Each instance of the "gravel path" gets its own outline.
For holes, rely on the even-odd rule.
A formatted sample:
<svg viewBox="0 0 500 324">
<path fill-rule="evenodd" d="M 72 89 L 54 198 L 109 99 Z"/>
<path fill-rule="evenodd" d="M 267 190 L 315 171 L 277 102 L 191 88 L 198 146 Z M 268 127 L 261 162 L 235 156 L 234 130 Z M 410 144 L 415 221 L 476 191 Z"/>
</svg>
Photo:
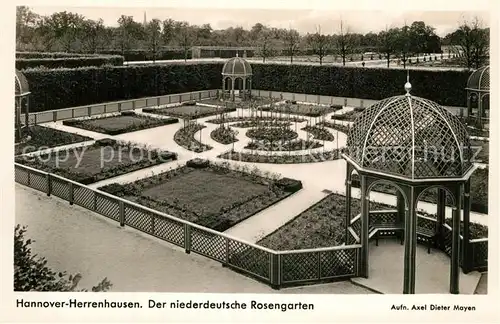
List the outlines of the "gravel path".
<svg viewBox="0 0 500 324">
<path fill-rule="evenodd" d="M 47 258 L 49 266 L 56 270 L 82 274 L 81 287 L 89 288 L 106 276 L 113 284 L 112 292 L 198 292 L 221 293 L 294 293 L 364 294 L 371 292 L 347 281 L 327 284 L 280 290 L 276 291 L 265 285 L 223 267 L 218 263 L 193 253 L 187 256 L 181 249 L 127 227 L 123 228 L 103 217 L 77 206 L 71 206 L 55 197 L 48 197 L 37 191 L 15 184 L 16 200 L 16 223 L 28 226 L 27 237 L 34 239 L 33 251 Z"/>
</svg>

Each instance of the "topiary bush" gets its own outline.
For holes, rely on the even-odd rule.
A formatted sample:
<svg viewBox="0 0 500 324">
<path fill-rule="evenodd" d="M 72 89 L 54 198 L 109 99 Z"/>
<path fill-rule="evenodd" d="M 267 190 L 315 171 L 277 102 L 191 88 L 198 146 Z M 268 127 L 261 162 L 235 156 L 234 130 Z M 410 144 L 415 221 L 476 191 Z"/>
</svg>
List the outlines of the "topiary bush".
<svg viewBox="0 0 500 324">
<path fill-rule="evenodd" d="M 16 69 L 21 70 L 27 69 L 31 68 L 42 67 L 50 69 L 61 68 L 74 68 L 92 66 L 105 66 L 103 65 L 122 66 L 125 59 L 121 56 L 96 56 L 88 57 L 82 56 L 80 57 L 73 57 L 51 58 L 20 58 L 16 59 Z"/>
</svg>

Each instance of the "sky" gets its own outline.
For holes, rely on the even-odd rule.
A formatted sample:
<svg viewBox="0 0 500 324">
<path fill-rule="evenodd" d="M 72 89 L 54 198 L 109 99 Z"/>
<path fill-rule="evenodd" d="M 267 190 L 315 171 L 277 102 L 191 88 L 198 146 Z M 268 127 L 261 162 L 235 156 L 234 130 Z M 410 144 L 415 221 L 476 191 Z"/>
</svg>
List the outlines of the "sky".
<svg viewBox="0 0 500 324">
<path fill-rule="evenodd" d="M 384 11 L 339 10 L 283 9 L 262 9 L 248 8 L 244 9 L 196 8 L 172 8 L 144 7 L 140 8 L 128 7 L 83 7 L 55 6 L 29 6 L 33 11 L 42 15 L 48 15 L 60 11 L 68 11 L 78 13 L 90 19 L 103 19 L 105 24 L 111 26 L 117 26 L 117 20 L 122 14 L 133 16 L 136 21 L 143 22 L 145 13 L 148 20 L 155 18 L 162 20 L 169 18 L 185 21 L 197 25 L 208 23 L 215 29 L 223 29 L 229 27 L 241 26 L 246 29 L 250 29 L 257 22 L 273 27 L 286 28 L 292 27 L 302 33 L 315 32 L 320 25 L 322 33 L 338 33 L 341 19 L 348 28 L 349 32 L 353 32 L 365 34 L 371 31 L 378 32 L 386 28 L 404 26 L 405 20 L 409 24 L 414 21 L 420 20 L 434 27 L 438 36 L 444 36 L 448 33 L 454 31 L 464 19 L 470 20 L 474 17 L 478 17 L 486 27 L 490 25 L 490 13 L 486 11 L 407 11 L 396 10 Z"/>
</svg>

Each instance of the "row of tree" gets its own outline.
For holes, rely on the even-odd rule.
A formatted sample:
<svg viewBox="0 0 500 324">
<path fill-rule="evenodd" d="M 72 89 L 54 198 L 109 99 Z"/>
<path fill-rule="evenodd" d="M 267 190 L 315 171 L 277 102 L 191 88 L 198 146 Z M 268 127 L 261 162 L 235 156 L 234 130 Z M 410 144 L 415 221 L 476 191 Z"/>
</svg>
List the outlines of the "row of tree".
<svg viewBox="0 0 500 324">
<path fill-rule="evenodd" d="M 435 33 L 435 29 L 421 21 L 416 21 L 403 27 L 391 28 L 375 33 L 371 32 L 366 34 L 353 33 L 344 22 L 340 22 L 340 32 L 333 34 L 323 34 L 319 25 L 314 33 L 300 35 L 298 31 L 293 29 L 276 28 L 257 23 L 249 30 L 239 27 L 232 27 L 221 30 L 213 30 L 209 23 L 199 26 L 183 21 L 153 19 L 143 23 L 135 22 L 132 16 L 120 16 L 117 27 L 105 26 L 102 20 L 95 21 L 78 14 L 65 11 L 46 16 L 40 16 L 25 6 L 19 6 L 17 10 L 17 50 L 81 52 L 97 53 L 112 50 L 119 50 L 123 54 L 128 51 L 140 49 L 150 51 L 154 60 L 159 51 L 166 47 L 175 47 L 185 52 L 185 58 L 193 46 L 251 46 L 258 49 L 256 54 L 264 59 L 280 55 L 290 56 L 290 62 L 300 53 L 318 56 L 321 64 L 326 55 L 340 55 L 345 65 L 346 57 L 355 53 L 374 52 L 383 54 L 389 64 L 390 58 L 399 57 L 405 65 L 408 56 L 429 53 L 441 52 L 441 44 L 455 45 L 468 56 L 466 63 L 467 67 L 479 64 L 489 49 L 489 29 L 482 29 L 478 20 L 470 24 L 465 22 L 454 32 L 442 39 Z"/>
</svg>

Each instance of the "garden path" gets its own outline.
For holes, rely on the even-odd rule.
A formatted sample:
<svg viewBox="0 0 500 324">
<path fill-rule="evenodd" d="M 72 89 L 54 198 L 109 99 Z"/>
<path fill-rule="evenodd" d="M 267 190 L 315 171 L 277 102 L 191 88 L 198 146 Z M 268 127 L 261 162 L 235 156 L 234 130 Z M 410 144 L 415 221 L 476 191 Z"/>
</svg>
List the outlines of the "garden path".
<svg viewBox="0 0 500 324">
<path fill-rule="evenodd" d="M 27 237 L 36 240 L 32 245 L 33 252 L 47 258 L 49 267 L 57 271 L 66 271 L 70 274 L 79 273 L 83 276 L 79 286 L 83 288 L 90 288 L 106 277 L 113 283 L 112 292 L 163 292 L 208 293 L 253 293 L 302 294 L 306 293 L 323 294 L 368 294 L 372 292 L 347 281 L 296 288 L 276 290 L 254 280 L 223 267 L 219 263 L 194 253 L 186 254 L 182 249 L 128 227 L 121 227 L 115 222 L 76 205 L 72 206 L 56 197 L 49 197 L 38 191 L 16 184 L 15 188 L 16 206 L 16 223 L 28 226 Z"/>
</svg>

